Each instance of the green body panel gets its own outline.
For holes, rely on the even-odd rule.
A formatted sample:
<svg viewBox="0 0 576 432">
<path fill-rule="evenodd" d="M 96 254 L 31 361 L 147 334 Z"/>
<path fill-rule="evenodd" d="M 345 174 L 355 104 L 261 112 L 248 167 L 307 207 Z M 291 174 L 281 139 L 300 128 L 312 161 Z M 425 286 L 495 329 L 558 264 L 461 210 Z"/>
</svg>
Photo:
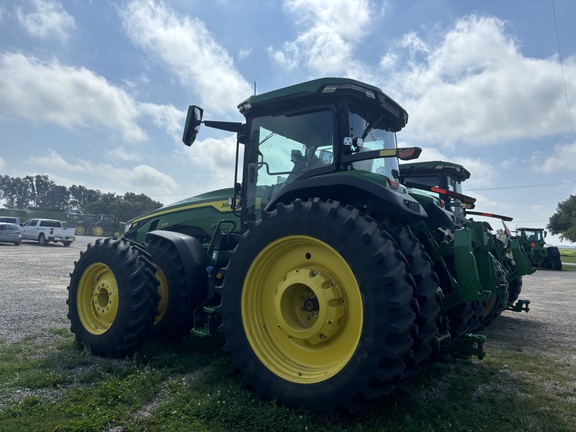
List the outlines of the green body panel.
<svg viewBox="0 0 576 432">
<path fill-rule="evenodd" d="M 528 255 L 523 248 L 521 240 L 517 238 L 511 238 L 509 242 L 509 247 L 513 257 L 516 264 L 516 268 L 517 276 L 533 274 L 536 270 L 530 262 Z"/>
<path fill-rule="evenodd" d="M 484 291 L 483 285 L 480 280 L 478 263 L 472 247 L 473 231 L 465 228 L 454 231 L 454 250 L 455 264 L 458 283 L 458 296 L 461 301 L 466 302 L 470 302 L 476 300 L 483 300 L 487 298 L 490 292 Z"/>
<path fill-rule="evenodd" d="M 127 222 L 125 236 L 138 242 L 144 242 L 147 232 L 158 229 L 190 233 L 198 233 L 193 235 L 204 241 L 211 236 L 215 224 L 224 219 L 238 220 L 238 217 L 234 215 L 228 201 L 233 195 L 233 189 L 229 188 L 214 191 L 202 194 L 179 201 L 140 216 Z"/>
</svg>

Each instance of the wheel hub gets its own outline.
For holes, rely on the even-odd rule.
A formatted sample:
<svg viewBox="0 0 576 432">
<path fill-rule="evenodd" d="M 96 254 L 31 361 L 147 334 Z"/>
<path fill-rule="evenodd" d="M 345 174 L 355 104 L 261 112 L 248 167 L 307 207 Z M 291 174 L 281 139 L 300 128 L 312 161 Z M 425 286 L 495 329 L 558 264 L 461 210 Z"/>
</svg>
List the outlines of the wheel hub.
<svg viewBox="0 0 576 432">
<path fill-rule="evenodd" d="M 116 312 L 112 310 L 113 296 L 113 291 L 107 281 L 101 281 L 94 287 L 93 300 L 93 307 L 94 313 L 101 325 L 108 329 L 114 317 Z"/>
<path fill-rule="evenodd" d="M 344 300 L 341 290 L 333 279 L 327 273 L 306 267 L 289 271 L 277 285 L 274 300 L 274 310 L 278 328 L 289 338 L 315 345 L 327 341 L 337 333 L 340 327 L 340 319 L 345 315 Z"/>
</svg>

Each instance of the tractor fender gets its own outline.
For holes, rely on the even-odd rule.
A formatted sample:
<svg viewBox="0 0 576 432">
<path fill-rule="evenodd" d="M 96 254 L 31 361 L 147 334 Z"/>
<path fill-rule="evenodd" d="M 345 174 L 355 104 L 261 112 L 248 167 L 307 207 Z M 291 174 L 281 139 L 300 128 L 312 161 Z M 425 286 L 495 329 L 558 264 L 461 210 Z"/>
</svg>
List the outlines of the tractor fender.
<svg viewBox="0 0 576 432">
<path fill-rule="evenodd" d="M 196 238 L 179 232 L 159 230 L 148 232 L 145 240 L 149 241 L 150 237 L 159 237 L 171 242 L 176 249 L 184 265 L 188 289 L 193 290 L 194 282 L 199 276 L 204 277 L 209 265 L 209 260 L 206 251 L 203 247 L 201 242 Z"/>
<path fill-rule="evenodd" d="M 386 177 L 380 175 L 360 171 L 361 174 L 353 174 L 354 171 L 300 179 L 283 186 L 280 190 L 274 192 L 270 200 L 266 206 L 265 210 L 270 211 L 274 209 L 278 203 L 288 204 L 298 198 L 305 200 L 316 197 L 336 200 L 342 203 L 351 205 L 370 214 L 385 216 L 409 222 L 420 220 L 428 217 L 427 213 L 419 203 L 407 193 L 393 189 L 387 185 L 388 181 Z"/>
</svg>

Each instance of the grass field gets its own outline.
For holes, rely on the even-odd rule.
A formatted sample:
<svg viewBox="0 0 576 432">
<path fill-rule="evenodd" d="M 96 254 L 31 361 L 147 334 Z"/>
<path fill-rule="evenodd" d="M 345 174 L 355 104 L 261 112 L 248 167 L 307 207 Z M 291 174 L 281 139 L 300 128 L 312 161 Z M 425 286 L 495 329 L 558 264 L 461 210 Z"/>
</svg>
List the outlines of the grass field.
<svg viewBox="0 0 576 432">
<path fill-rule="evenodd" d="M 242 386 L 240 377 L 231 371 L 230 359 L 220 353 L 220 339 L 188 339 L 179 346 L 169 348 L 150 342 L 135 358 L 120 360 L 99 358 L 78 347 L 67 329 L 53 330 L 50 341 L 28 338 L 14 344 L 0 343 L 0 431 L 98 431 L 117 432 L 140 431 L 322 431 L 350 432 L 393 431 L 397 432 L 520 431 L 554 432 L 575 430 L 574 403 L 576 392 L 572 367 L 560 358 L 539 354 L 541 347 L 525 347 L 521 341 L 499 340 L 496 332 L 492 336 L 489 356 L 483 361 L 453 359 L 430 366 L 413 382 L 382 400 L 360 415 L 350 419 L 336 419 L 290 411 L 271 402 L 261 400 Z"/>
<path fill-rule="evenodd" d="M 571 249 L 559 248 L 559 249 L 561 256 L 561 261 L 567 263 L 576 263 L 576 249 Z"/>
</svg>

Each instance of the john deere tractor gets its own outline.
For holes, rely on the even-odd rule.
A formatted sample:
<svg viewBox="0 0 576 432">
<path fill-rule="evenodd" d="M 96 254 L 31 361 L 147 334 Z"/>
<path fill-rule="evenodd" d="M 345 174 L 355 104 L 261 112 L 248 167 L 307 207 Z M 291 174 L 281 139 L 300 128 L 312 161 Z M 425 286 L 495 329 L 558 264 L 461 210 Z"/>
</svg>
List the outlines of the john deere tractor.
<svg viewBox="0 0 576 432">
<path fill-rule="evenodd" d="M 489 254 L 494 262 L 500 282 L 507 288 L 499 292 L 495 290 L 485 302 L 479 302 L 476 317 L 476 323 L 472 329 L 476 331 L 486 327 L 506 309 L 517 312 L 524 311 L 528 312 L 530 302 L 526 300 L 518 300 L 522 286 L 522 276 L 531 274 L 536 270 L 530 263 L 527 255 L 521 245 L 521 240 L 511 236 L 504 242 L 497 238 L 489 222 L 479 222 L 475 221 L 467 216 L 480 216 L 501 219 L 503 223 L 513 219 L 509 217 L 485 212 L 471 211 L 475 206 L 475 198 L 462 194 L 462 183 L 470 178 L 470 172 L 461 165 L 455 163 L 443 161 L 429 161 L 405 163 L 400 166 L 400 176 L 404 184 L 412 188 L 411 194 L 418 200 L 422 202 L 422 194 L 416 191 L 425 191 L 441 198 L 443 206 L 454 213 L 454 224 L 452 228 L 459 227 L 467 227 L 473 231 L 477 239 L 487 239 L 490 246 Z"/>
<path fill-rule="evenodd" d="M 505 289 L 492 256 L 489 235 L 453 223 L 454 213 L 442 207 L 440 199 L 431 195 L 423 206 L 399 180 L 399 161 L 418 158 L 420 148 L 397 148 L 396 135 L 407 123 L 408 113 L 377 87 L 346 78 L 323 78 L 249 97 L 238 106 L 243 122 L 203 121 L 203 109 L 190 105 L 182 139 L 188 147 L 194 143 L 202 125 L 236 133 L 236 167 L 232 188 L 203 194 L 141 216 L 127 223 L 124 238 L 99 239 L 80 255 L 70 278 L 68 303 L 71 328 L 79 341 L 101 356 L 123 356 L 133 353 L 150 336 L 172 342 L 190 334 L 202 337 L 221 332 L 226 340 L 224 347 L 247 384 L 261 397 L 308 411 L 356 411 L 416 375 L 431 357 L 448 353 L 483 356 L 484 336 L 469 334 L 473 324 L 474 305 Z"/>
<path fill-rule="evenodd" d="M 516 228 L 517 236 L 521 239 L 524 250 L 526 251 L 532 264 L 536 267 L 558 270 L 562 270 L 562 265 L 560 252 L 556 246 L 548 245 L 546 244 L 545 239 L 547 232 L 541 228 L 524 228 Z"/>
</svg>

